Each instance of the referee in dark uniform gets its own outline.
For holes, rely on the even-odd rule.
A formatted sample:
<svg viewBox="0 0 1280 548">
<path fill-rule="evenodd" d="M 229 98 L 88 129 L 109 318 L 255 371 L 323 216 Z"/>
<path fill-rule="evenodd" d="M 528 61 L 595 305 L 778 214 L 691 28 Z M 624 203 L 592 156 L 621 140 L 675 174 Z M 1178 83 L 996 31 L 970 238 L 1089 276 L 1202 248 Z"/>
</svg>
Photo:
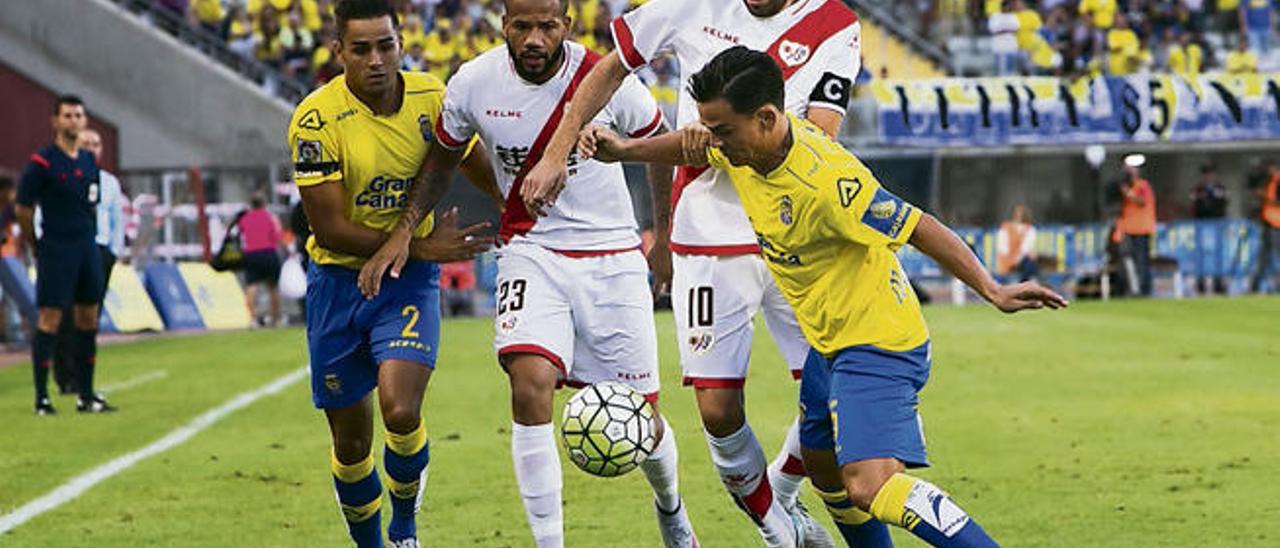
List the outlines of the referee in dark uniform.
<svg viewBox="0 0 1280 548">
<path fill-rule="evenodd" d="M 33 154 L 22 175 L 18 191 L 16 213 L 26 242 L 36 253 L 37 280 L 36 284 L 38 315 L 36 332 L 32 346 L 36 415 L 50 415 L 56 412 L 48 396 L 47 388 L 51 357 L 63 313 L 69 306 L 72 310 L 75 339 L 76 380 L 79 393 L 77 411 L 97 413 L 116 410 L 92 389 L 100 299 L 104 278 L 103 267 L 96 243 L 96 205 L 99 200 L 99 170 L 92 153 L 77 148 L 77 136 L 88 125 L 83 103 L 77 96 L 67 95 L 57 98 L 52 119 L 55 141 Z M 42 235 L 37 242 L 33 218 L 36 205 L 42 210 Z"/>
</svg>

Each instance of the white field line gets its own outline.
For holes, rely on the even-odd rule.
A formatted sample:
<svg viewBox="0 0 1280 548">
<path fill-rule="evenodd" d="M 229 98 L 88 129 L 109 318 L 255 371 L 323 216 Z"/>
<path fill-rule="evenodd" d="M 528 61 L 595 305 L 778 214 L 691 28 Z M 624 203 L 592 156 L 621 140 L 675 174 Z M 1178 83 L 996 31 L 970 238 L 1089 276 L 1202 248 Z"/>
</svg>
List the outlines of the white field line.
<svg viewBox="0 0 1280 548">
<path fill-rule="evenodd" d="M 225 403 L 200 415 L 185 425 L 174 430 L 163 437 L 142 448 L 114 459 L 72 479 L 44 495 L 0 517 L 0 536 L 30 520 L 74 499 L 99 483 L 130 468 L 144 459 L 166 451 L 186 441 L 230 414 L 246 407 L 263 397 L 279 393 L 285 388 L 307 376 L 308 368 L 304 367 L 293 371 L 257 389 L 239 394 Z"/>
<path fill-rule="evenodd" d="M 140 375 L 117 383 L 106 385 L 101 387 L 101 391 L 108 394 L 125 390 L 156 380 L 162 379 L 168 376 L 167 370 L 159 370 Z"/>
</svg>

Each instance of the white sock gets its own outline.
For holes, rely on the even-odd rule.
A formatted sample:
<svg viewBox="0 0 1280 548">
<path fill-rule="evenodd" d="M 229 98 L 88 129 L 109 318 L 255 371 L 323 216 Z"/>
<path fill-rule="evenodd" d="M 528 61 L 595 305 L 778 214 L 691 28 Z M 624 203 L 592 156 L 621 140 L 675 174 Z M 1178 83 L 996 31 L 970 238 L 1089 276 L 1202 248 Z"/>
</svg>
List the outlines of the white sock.
<svg viewBox="0 0 1280 548">
<path fill-rule="evenodd" d="M 562 482 L 561 467 L 555 441 L 553 425 L 549 423 L 531 426 L 512 423 L 512 453 L 517 482 L 533 537 L 538 548 L 563 548 L 564 542 L 562 507 L 561 502 Z"/>
<path fill-rule="evenodd" d="M 773 493 L 771 484 L 767 479 L 766 462 L 762 448 L 749 425 L 745 424 L 740 430 L 721 439 L 706 433 L 712 459 L 725 487 L 739 502 L 742 508 L 760 528 L 767 546 L 794 546 L 795 542 L 793 525 L 789 517 Z"/>
<path fill-rule="evenodd" d="M 799 418 L 790 427 L 785 443 L 780 452 L 770 465 L 769 476 L 775 495 L 787 509 L 794 506 L 799 491 L 806 477 L 800 451 L 800 446 L 798 434 L 799 424 Z"/>
<path fill-rule="evenodd" d="M 675 441 L 675 434 L 667 420 L 663 417 L 664 434 L 654 451 L 645 462 L 641 464 L 641 468 L 654 492 L 656 502 L 660 510 L 668 514 L 679 509 L 680 499 L 678 484 L 678 453 Z"/>
</svg>

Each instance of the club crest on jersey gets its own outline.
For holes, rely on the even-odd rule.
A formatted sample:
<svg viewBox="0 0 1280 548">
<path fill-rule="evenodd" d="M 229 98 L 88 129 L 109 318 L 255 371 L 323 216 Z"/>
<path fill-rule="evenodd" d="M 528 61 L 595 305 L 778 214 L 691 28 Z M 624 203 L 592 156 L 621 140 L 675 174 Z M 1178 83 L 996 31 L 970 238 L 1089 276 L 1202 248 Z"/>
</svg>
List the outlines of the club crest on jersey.
<svg viewBox="0 0 1280 548">
<path fill-rule="evenodd" d="M 715 340 L 713 331 L 709 329 L 699 329 L 691 332 L 688 341 L 690 350 L 693 354 L 701 356 L 706 354 L 711 350 L 714 345 Z"/>
<path fill-rule="evenodd" d="M 423 114 L 419 116 L 418 120 L 420 131 L 425 142 L 430 143 L 434 140 L 434 136 L 432 128 L 432 124 L 429 115 Z"/>
<path fill-rule="evenodd" d="M 309 164 L 321 162 L 322 158 L 322 145 L 319 141 L 309 140 L 299 140 L 297 144 L 297 163 L 304 164 Z"/>
<path fill-rule="evenodd" d="M 787 40 L 783 40 L 779 46 L 779 57 L 787 66 L 793 68 L 804 64 L 809 60 L 811 51 L 809 46 Z"/>
<path fill-rule="evenodd" d="M 791 225 L 793 222 L 793 203 L 791 197 L 788 195 L 783 195 L 780 204 L 780 221 L 785 225 Z"/>
<path fill-rule="evenodd" d="M 897 208 L 896 203 L 892 200 L 884 200 L 875 203 L 870 206 L 869 212 L 877 219 L 888 219 L 893 215 Z"/>
<path fill-rule="evenodd" d="M 499 329 L 504 333 L 509 333 L 515 329 L 518 323 L 518 317 L 513 315 L 508 317 L 501 320 L 499 324 Z"/>
</svg>

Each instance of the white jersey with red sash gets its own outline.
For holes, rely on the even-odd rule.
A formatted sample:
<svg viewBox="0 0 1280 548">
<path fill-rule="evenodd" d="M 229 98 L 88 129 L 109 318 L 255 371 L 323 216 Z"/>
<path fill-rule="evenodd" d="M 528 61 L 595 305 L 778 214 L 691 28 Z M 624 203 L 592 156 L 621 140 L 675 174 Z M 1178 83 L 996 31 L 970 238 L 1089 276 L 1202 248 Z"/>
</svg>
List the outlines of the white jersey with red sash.
<svg viewBox="0 0 1280 548">
<path fill-rule="evenodd" d="M 568 179 L 565 189 L 545 217 L 534 219 L 529 215 L 519 195 L 526 171 L 540 159 L 573 93 L 599 57 L 579 44 L 565 41 L 564 62 L 558 74 L 543 84 L 528 83 L 515 72 L 507 48 L 495 48 L 460 67 L 447 86 L 443 110 L 435 129 L 441 143 L 451 148 L 462 147 L 477 133 L 486 145 L 502 192 L 508 197 L 499 232 L 504 240 L 522 239 L 556 251 L 606 251 L 636 248 L 640 244 L 630 196 L 621 165 L 579 159 L 576 150 L 568 159 Z M 634 77 L 629 77 L 594 121 L 633 137 L 647 137 L 657 132 L 662 125 L 662 115 L 650 92 Z"/>
<path fill-rule="evenodd" d="M 831 108 L 843 114 L 860 65 L 860 28 L 857 16 L 839 0 L 798 0 L 770 18 L 757 18 L 749 12 L 742 0 L 651 0 L 614 21 L 612 31 L 621 59 L 630 70 L 639 69 L 665 50 L 673 52 L 679 63 L 683 83 L 716 55 L 737 44 L 770 53 L 782 68 L 786 83 L 786 109 L 803 117 L 811 107 Z M 672 250 L 682 254 L 723 255 L 757 253 L 756 239 L 731 182 L 716 170 L 681 168 L 673 187 Z M 680 127 L 698 120 L 696 104 L 683 88 L 680 94 L 677 122 Z"/>
</svg>

